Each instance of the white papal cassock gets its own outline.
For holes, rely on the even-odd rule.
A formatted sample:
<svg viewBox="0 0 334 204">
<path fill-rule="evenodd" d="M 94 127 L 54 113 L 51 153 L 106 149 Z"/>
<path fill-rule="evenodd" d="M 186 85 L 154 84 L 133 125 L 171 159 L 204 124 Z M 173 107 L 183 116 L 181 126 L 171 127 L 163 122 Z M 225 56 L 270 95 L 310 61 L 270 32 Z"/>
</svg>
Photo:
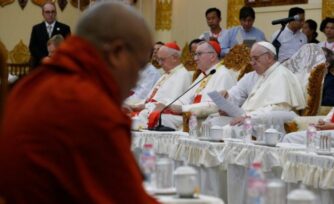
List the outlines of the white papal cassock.
<svg viewBox="0 0 334 204">
<path fill-rule="evenodd" d="M 285 120 L 290 120 L 297 115 L 290 111 L 294 109 L 297 110 L 302 109 L 306 106 L 305 97 L 301 85 L 295 75 L 280 63 L 276 62 L 260 76 L 253 72 L 247 75 L 239 81 L 237 86 L 232 88 L 229 92 L 229 100 L 237 102 L 242 108 L 251 118 L 257 122 L 266 123 L 273 123 L 282 126 Z M 225 124 L 232 118 L 222 117 L 209 119 L 214 125 L 227 125 L 224 128 L 225 137 L 231 135 L 231 126 Z"/>
<path fill-rule="evenodd" d="M 201 112 L 202 116 L 208 115 L 214 112 L 217 112 L 218 110 L 210 98 L 210 97 L 206 94 L 215 90 L 218 91 L 224 89 L 229 89 L 234 86 L 237 82 L 236 75 L 233 70 L 229 70 L 224 66 L 219 63 L 209 68 L 205 73 L 201 73 L 191 86 L 199 81 L 209 74 L 211 70 L 215 69 L 216 73 L 208 77 L 198 84 L 182 97 L 174 104 L 178 105 L 182 105 L 182 112 Z M 182 116 L 176 115 L 166 114 L 162 114 L 162 124 L 166 126 L 178 129 L 182 128 Z"/>
</svg>

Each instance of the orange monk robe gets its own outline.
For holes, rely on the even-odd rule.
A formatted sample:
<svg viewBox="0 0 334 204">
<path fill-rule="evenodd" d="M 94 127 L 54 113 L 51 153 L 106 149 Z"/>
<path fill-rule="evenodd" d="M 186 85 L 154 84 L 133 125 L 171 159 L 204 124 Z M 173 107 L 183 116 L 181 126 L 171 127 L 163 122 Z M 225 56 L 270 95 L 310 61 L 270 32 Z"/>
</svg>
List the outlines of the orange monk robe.
<svg viewBox="0 0 334 204">
<path fill-rule="evenodd" d="M 4 122 L 0 138 L 0 198 L 6 199 L 6 203 L 119 203 L 157 203 L 154 199 L 146 194 L 142 186 L 142 177 L 130 149 L 130 119 L 121 112 L 120 92 L 107 66 L 103 61 L 97 51 L 81 38 L 77 37 L 69 37 L 49 61 L 20 81 L 14 89 L 8 99 L 4 117 Z"/>
</svg>

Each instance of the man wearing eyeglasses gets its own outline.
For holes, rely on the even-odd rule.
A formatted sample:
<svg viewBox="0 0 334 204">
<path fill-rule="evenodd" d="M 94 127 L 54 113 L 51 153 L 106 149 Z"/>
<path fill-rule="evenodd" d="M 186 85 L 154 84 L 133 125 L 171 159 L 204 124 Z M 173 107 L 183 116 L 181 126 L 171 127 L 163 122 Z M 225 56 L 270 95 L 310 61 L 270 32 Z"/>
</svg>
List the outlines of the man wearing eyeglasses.
<svg viewBox="0 0 334 204">
<path fill-rule="evenodd" d="M 142 16 L 131 7 L 113 1 L 98 2 L 83 12 L 77 24 L 75 34 L 67 38 L 50 59 L 29 75 L 22 79 L 14 88 L 8 98 L 0 134 L 0 203 L 13 203 L 17 204 L 34 203 L 46 203 L 50 204 L 71 203 L 158 204 L 156 200 L 148 195 L 143 188 L 143 178 L 138 167 L 131 149 L 131 121 L 123 112 L 121 108 L 122 101 L 127 97 L 131 88 L 135 86 L 139 73 L 148 62 L 150 57 L 153 41 L 149 28 Z"/>
<path fill-rule="evenodd" d="M 47 41 L 53 36 L 59 34 L 63 36 L 64 38 L 71 33 L 70 28 L 68 25 L 56 21 L 56 17 L 57 13 L 55 4 L 51 2 L 46 2 L 42 7 L 42 13 L 44 20 L 44 22 L 38 24 L 33 26 L 31 35 L 30 39 L 29 48 L 31 55 L 31 66 L 36 67 L 40 63 L 42 58 L 48 56 L 47 45 Z"/>
<path fill-rule="evenodd" d="M 237 82 L 237 77 L 233 70 L 229 70 L 224 66 L 220 62 L 219 56 L 221 51 L 219 44 L 215 41 L 203 41 L 205 42 L 200 42 L 194 54 L 194 58 L 198 69 L 202 72 L 194 82 L 192 86 L 197 83 L 198 83 L 198 84 L 178 100 L 175 104 L 171 105 L 170 110 L 173 114 L 162 114 L 162 124 L 169 127 L 176 129 L 181 129 L 183 120 L 181 116 L 182 112 L 191 112 L 199 116 L 204 117 L 212 113 L 217 112 L 217 109 L 214 104 L 210 98 L 207 94 L 215 90 L 229 89 L 234 86 Z M 157 104 L 157 109 L 160 110 L 166 106 L 163 104 Z M 217 71 L 213 74 L 209 73 L 214 70 Z M 206 77 L 203 81 L 202 79 L 205 77 Z M 202 81 L 199 83 L 200 79 Z"/>
<path fill-rule="evenodd" d="M 145 100 L 141 102 L 131 106 L 132 110 L 139 113 L 138 117 L 142 120 L 143 126 L 146 126 L 149 115 L 155 107 L 155 103 L 159 103 L 167 105 L 184 92 L 188 88 L 191 83 L 192 79 L 191 73 L 187 71 L 181 63 L 181 51 L 178 45 L 174 42 L 168 42 L 159 48 L 157 55 L 157 59 L 160 65 L 165 72 L 159 79 L 155 84 L 147 96 Z"/>
<path fill-rule="evenodd" d="M 300 83 L 294 74 L 289 70 L 278 62 L 277 63 L 276 51 L 273 45 L 270 43 L 262 41 L 254 44 L 250 52 L 251 64 L 254 69 L 254 71 L 247 74 L 238 82 L 236 86 L 227 91 L 222 91 L 221 94 L 229 101 L 236 105 L 241 107 L 245 113 L 244 115 L 234 118 L 230 121 L 230 126 L 241 125 L 248 116 L 254 121 L 268 124 L 272 122 L 285 120 L 285 118 L 292 119 L 295 115 L 288 111 L 295 110 L 299 110 L 304 108 L 306 103 L 302 88 Z M 215 118 L 213 123 L 220 123 L 220 125 L 226 125 L 227 118 Z M 273 111 L 283 111 L 282 117 L 279 115 L 273 115 Z M 226 112 L 220 111 L 221 115 L 226 116 Z M 225 128 L 227 133 L 229 128 Z M 286 112 L 290 114 L 283 114 Z"/>
</svg>

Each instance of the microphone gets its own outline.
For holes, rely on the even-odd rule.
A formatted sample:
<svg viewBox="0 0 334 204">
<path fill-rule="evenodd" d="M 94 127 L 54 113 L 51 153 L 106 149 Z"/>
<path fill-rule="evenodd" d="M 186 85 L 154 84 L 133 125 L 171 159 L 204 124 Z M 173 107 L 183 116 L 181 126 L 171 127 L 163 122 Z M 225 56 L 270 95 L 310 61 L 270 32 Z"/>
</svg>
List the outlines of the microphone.
<svg viewBox="0 0 334 204">
<path fill-rule="evenodd" d="M 292 21 L 296 20 L 300 20 L 300 16 L 298 15 L 294 15 L 296 16 L 281 19 L 275 20 L 272 21 L 272 25 L 281 24 L 285 24 Z"/>
<path fill-rule="evenodd" d="M 157 125 L 154 129 L 153 127 L 152 130 L 157 131 L 175 131 L 175 129 L 165 126 L 164 127 L 161 123 L 161 119 L 163 111 L 167 109 L 169 107 L 175 102 L 198 84 L 203 81 L 203 80 L 209 76 L 214 74 L 217 71 L 214 69 L 210 71 L 208 75 L 207 75 L 197 82 L 190 87 L 183 93 L 174 100 L 161 110 L 160 115 L 159 113 L 158 127 Z"/>
</svg>

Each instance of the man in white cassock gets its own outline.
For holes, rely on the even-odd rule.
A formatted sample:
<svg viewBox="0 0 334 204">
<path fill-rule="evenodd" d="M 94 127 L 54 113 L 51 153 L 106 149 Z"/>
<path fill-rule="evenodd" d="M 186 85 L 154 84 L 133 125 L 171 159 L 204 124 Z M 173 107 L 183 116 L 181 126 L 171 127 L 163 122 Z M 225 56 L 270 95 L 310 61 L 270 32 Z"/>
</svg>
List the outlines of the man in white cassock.
<svg viewBox="0 0 334 204">
<path fill-rule="evenodd" d="M 146 99 L 141 101 L 141 102 L 131 106 L 133 111 L 139 112 L 138 116 L 135 116 L 140 119 L 141 127 L 145 128 L 147 123 L 147 118 L 151 112 L 155 107 L 155 103 L 160 103 L 166 105 L 168 104 L 184 92 L 189 86 L 191 84 L 192 78 L 191 74 L 184 67 L 181 63 L 181 52 L 179 46 L 173 42 L 169 42 L 160 47 L 158 51 L 157 56 L 159 63 L 165 72 L 159 79 L 155 84 L 147 96 Z"/>
<path fill-rule="evenodd" d="M 278 62 L 274 46 L 270 43 L 262 41 L 254 44 L 250 52 L 251 64 L 255 71 L 248 73 L 239 81 L 237 85 L 232 88 L 228 91 L 222 91 L 221 94 L 229 101 L 236 105 L 240 106 L 246 114 L 234 118 L 228 117 L 224 111 L 220 111 L 221 116 L 207 119 L 214 125 L 219 125 L 224 126 L 224 137 L 230 137 L 238 133 L 234 130 L 240 130 L 237 126 L 243 123 L 247 117 L 251 118 L 252 123 L 260 123 L 267 124 L 267 126 L 273 125 L 280 125 L 280 130 L 283 131 L 282 127 L 285 121 L 290 120 L 297 115 L 291 110 L 299 110 L 305 108 L 305 99 L 301 85 L 295 75 L 289 70 Z"/>
<path fill-rule="evenodd" d="M 202 116 L 208 115 L 218 110 L 210 98 L 207 94 L 208 93 L 215 90 L 229 89 L 234 86 L 237 82 L 236 77 L 233 70 L 228 69 L 220 63 L 219 56 L 221 49 L 219 45 L 216 41 L 205 41 L 200 43 L 195 52 L 194 57 L 198 69 L 202 72 L 197 79 L 193 82 L 192 86 L 199 83 L 195 86 L 188 92 L 172 105 L 170 107 L 168 113 L 163 112 L 162 117 L 162 125 L 176 129 L 181 129 L 183 123 L 181 114 L 184 112 L 201 112 Z M 163 104 L 157 104 L 157 110 L 161 110 L 166 106 Z M 213 70 L 217 71 L 213 74 L 209 74 Z M 207 77 L 204 79 L 202 78 Z M 198 81 L 203 80 L 200 82 Z"/>
</svg>

